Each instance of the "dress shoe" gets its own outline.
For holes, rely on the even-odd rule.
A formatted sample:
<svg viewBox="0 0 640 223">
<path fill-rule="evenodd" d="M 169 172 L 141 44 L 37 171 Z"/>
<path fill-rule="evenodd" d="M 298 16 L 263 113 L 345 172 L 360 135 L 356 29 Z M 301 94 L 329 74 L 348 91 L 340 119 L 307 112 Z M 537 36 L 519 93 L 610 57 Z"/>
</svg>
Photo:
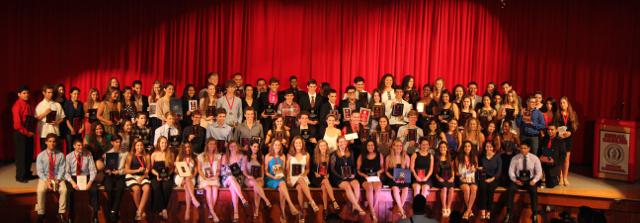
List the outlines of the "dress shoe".
<svg viewBox="0 0 640 223">
<path fill-rule="evenodd" d="M 45 218 L 45 216 L 43 215 L 38 214 L 37 217 L 37 221 L 35 222 L 39 223 L 43 223 Z"/>
<path fill-rule="evenodd" d="M 61 222 L 67 222 L 67 220 L 64 214 L 58 214 L 58 220 Z"/>
<path fill-rule="evenodd" d="M 511 218 L 510 214 L 507 214 L 503 222 L 504 223 L 511 223 Z"/>
</svg>

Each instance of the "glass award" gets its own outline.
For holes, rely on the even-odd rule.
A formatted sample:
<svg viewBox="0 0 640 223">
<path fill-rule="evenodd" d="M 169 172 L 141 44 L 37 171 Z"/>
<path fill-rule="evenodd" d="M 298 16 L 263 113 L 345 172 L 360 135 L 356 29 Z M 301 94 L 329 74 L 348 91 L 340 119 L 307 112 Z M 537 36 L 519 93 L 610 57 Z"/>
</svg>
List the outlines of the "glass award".
<svg viewBox="0 0 640 223">
<path fill-rule="evenodd" d="M 266 109 L 264 111 L 266 116 L 267 115 L 274 115 L 275 113 L 275 104 L 271 103 L 268 103 Z"/>
</svg>

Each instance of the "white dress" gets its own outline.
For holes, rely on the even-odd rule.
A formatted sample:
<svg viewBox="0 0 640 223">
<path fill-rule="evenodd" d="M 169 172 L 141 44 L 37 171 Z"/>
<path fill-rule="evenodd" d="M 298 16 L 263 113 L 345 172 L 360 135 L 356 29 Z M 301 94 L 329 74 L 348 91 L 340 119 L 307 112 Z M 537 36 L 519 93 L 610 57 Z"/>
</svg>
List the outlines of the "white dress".
<svg viewBox="0 0 640 223">
<path fill-rule="evenodd" d="M 335 151 L 336 149 L 337 151 L 337 140 L 338 136 L 330 136 L 326 134 L 325 134 L 323 138 L 327 143 L 328 147 L 330 153 Z"/>
<path fill-rule="evenodd" d="M 293 165 L 301 165 L 301 171 L 304 172 L 306 168 L 307 162 L 307 158 L 308 154 L 302 156 L 301 160 L 298 160 L 295 156 L 291 156 L 290 160 L 289 161 L 289 176 L 288 183 L 291 187 L 295 186 L 299 179 L 302 177 L 303 181 L 308 185 L 309 181 L 307 176 L 293 176 Z"/>
<path fill-rule="evenodd" d="M 200 188 L 204 188 L 208 186 L 220 187 L 220 182 L 219 177 L 210 177 L 208 178 L 205 176 L 208 171 L 210 171 L 212 175 L 216 175 L 216 173 L 220 171 L 220 162 L 222 155 L 217 153 L 213 158 L 213 165 L 211 164 L 211 160 L 205 160 L 204 157 L 205 152 L 197 156 L 198 161 L 201 165 L 201 170 L 203 174 L 199 175 L 198 186 Z"/>
</svg>

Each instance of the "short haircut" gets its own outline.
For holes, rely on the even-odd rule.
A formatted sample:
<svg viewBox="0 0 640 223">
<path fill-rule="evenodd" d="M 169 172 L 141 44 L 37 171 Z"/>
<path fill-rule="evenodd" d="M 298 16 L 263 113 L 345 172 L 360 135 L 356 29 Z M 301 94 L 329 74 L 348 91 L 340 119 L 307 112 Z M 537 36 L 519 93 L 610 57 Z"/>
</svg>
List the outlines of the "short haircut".
<svg viewBox="0 0 640 223">
<path fill-rule="evenodd" d="M 216 72 L 209 72 L 207 75 L 207 79 L 208 79 L 214 76 L 218 76 L 218 73 Z"/>
<path fill-rule="evenodd" d="M 309 115 L 310 117 L 310 112 L 304 110 L 300 112 L 298 117 L 300 117 L 304 115 L 308 117 Z"/>
<path fill-rule="evenodd" d="M 27 91 L 28 93 L 29 90 L 27 85 L 23 85 L 19 86 L 16 90 L 16 93 L 21 93 L 25 91 Z"/>
<path fill-rule="evenodd" d="M 332 93 L 337 94 L 336 90 L 332 89 L 330 89 L 327 91 L 327 95 L 332 94 Z"/>
<path fill-rule="evenodd" d="M 279 80 L 277 78 L 273 77 L 269 80 L 269 84 L 278 83 L 279 83 Z"/>
<path fill-rule="evenodd" d="M 225 116 L 227 112 L 226 111 L 224 108 L 219 108 L 217 109 L 216 110 L 216 116 L 220 114 L 225 114 Z"/>
<path fill-rule="evenodd" d="M 46 85 L 43 85 L 42 90 L 42 92 L 46 92 L 48 90 L 54 90 L 53 86 L 48 84 L 44 84 Z"/>
<path fill-rule="evenodd" d="M 257 83 L 261 81 L 266 82 L 266 80 L 262 78 L 258 78 L 256 82 Z"/>
<path fill-rule="evenodd" d="M 69 92 L 69 93 L 73 93 L 74 91 L 78 91 L 79 94 L 81 92 L 79 88 L 74 86 L 73 88 L 72 86 Z"/>
<path fill-rule="evenodd" d="M 360 82 L 364 82 L 364 78 L 360 76 L 358 76 L 354 78 L 353 83 L 356 84 Z"/>
<path fill-rule="evenodd" d="M 144 112 L 141 111 L 137 112 L 136 113 L 135 118 L 138 118 L 142 116 L 146 116 L 148 115 Z"/>
<path fill-rule="evenodd" d="M 468 87 L 472 85 L 475 85 L 477 88 L 478 84 L 474 81 L 472 81 L 468 82 L 468 86 L 467 84 Z"/>
<path fill-rule="evenodd" d="M 290 95 L 294 95 L 294 91 L 290 90 L 285 90 L 284 93 L 285 96 Z"/>
<path fill-rule="evenodd" d="M 356 91 L 356 88 L 352 85 L 350 85 L 346 87 L 346 92 L 350 90 L 352 90 Z"/>
<path fill-rule="evenodd" d="M 501 87 L 502 86 L 506 85 L 511 86 L 511 82 L 507 81 L 505 81 L 501 83 Z"/>
<path fill-rule="evenodd" d="M 312 85 L 317 85 L 317 81 L 313 79 L 311 79 L 307 82 L 307 86 L 311 85 L 314 84 Z"/>
<path fill-rule="evenodd" d="M 111 141 L 111 142 L 116 141 L 120 141 L 120 142 L 122 141 L 122 137 L 120 135 L 116 134 L 114 134 L 113 136 L 112 134 Z"/>
<path fill-rule="evenodd" d="M 132 84 L 133 86 L 138 85 L 142 85 L 142 81 L 140 80 L 134 80 Z"/>
<path fill-rule="evenodd" d="M 236 87 L 236 83 L 232 80 L 227 80 L 225 83 L 225 88 L 234 87 Z"/>
<path fill-rule="evenodd" d="M 233 74 L 232 77 L 241 76 L 242 78 L 242 73 L 238 72 L 237 72 Z"/>
<path fill-rule="evenodd" d="M 289 81 L 296 80 L 297 80 L 297 77 L 294 75 L 293 75 L 289 77 Z"/>
<path fill-rule="evenodd" d="M 194 117 L 192 116 L 198 115 L 202 116 L 202 112 L 200 110 L 196 110 L 194 111 L 193 111 L 191 116 Z"/>
<path fill-rule="evenodd" d="M 45 139 L 47 140 L 51 138 L 56 139 L 56 141 L 58 136 L 57 135 L 53 133 L 50 133 L 46 135 Z"/>
</svg>

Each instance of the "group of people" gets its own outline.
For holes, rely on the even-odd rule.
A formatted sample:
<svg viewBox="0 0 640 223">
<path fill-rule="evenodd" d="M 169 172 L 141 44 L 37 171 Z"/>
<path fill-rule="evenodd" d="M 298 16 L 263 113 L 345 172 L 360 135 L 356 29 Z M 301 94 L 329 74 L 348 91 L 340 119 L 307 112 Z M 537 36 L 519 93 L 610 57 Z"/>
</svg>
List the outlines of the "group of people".
<svg viewBox="0 0 640 223">
<path fill-rule="evenodd" d="M 44 196 L 47 191 L 60 192 L 59 211 L 61 219 L 69 204 L 69 215 L 73 216 L 73 191 L 88 190 L 93 218 L 97 221 L 98 204 L 97 187 L 103 185 L 108 194 L 105 212 L 109 220 L 118 221 L 122 194 L 125 188 L 130 188 L 137 209 L 135 220 L 145 219 L 148 205 L 155 214 L 166 219 L 169 199 L 175 185 L 185 190 L 186 221 L 190 218 L 190 209 L 201 206 L 194 193 L 201 188 L 204 192 L 209 218 L 216 222 L 220 220 L 214 209 L 220 187 L 228 188 L 232 196 L 233 222 L 239 221 L 238 209 L 250 207 L 243 187 L 253 188 L 253 217 L 259 217 L 260 203 L 271 208 L 271 202 L 265 195 L 263 188 L 276 189 L 284 222 L 287 206 L 291 215 L 304 215 L 307 204 L 314 213 L 320 209 L 311 195 L 310 188 L 321 188 L 324 213 L 342 208 L 335 198 L 334 187 L 344 191 L 353 212 L 377 222 L 378 201 L 382 187 L 391 187 L 393 201 L 401 218 L 407 218 L 404 208 L 411 187 L 414 196 L 428 197 L 432 186 L 439 188 L 443 218 L 450 216 L 455 187 L 463 191 L 465 207 L 463 219 L 474 217 L 474 203 L 481 219 L 491 219 L 493 194 L 498 185 L 508 189 L 508 210 L 512 208 L 514 193 L 519 189 L 528 190 L 536 220 L 536 189 L 540 186 L 570 185 L 568 175 L 572 137 L 578 126 L 577 116 L 567 98 L 543 97 L 542 92 L 536 92 L 523 101 L 508 82 L 503 82 L 501 93 L 494 82 L 489 82 L 483 95 L 478 95 L 478 84 L 456 85 L 450 92 L 441 77 L 419 89 L 412 76 L 406 75 L 398 85 L 391 74 L 385 74 L 372 92 L 365 90 L 365 79 L 357 76 L 346 89 L 341 100 L 329 84 L 308 80 L 305 91 L 299 86 L 296 76 L 289 77 L 289 87 L 281 91 L 279 79 L 258 79 L 256 85 L 245 84 L 243 74 L 236 73 L 221 86 L 218 73 L 209 73 L 206 86 L 200 90 L 191 84 L 186 85 L 181 96 L 177 97 L 173 83 L 154 82 L 149 95 L 142 94 L 142 81 L 134 81 L 131 86 L 122 87 L 116 78 L 110 79 L 103 95 L 95 88 L 89 89 L 86 103 L 79 101 L 80 89 L 73 86 L 68 92 L 63 85 L 42 87 L 43 98 L 33 110 L 29 102 L 29 89 L 24 86 L 17 89 L 18 99 L 13 106 L 14 136 L 16 151 L 16 180 L 22 182 L 38 178 L 36 211 L 41 220 L 45 212 Z M 37 155 L 37 176 L 30 172 L 33 136 L 37 133 L 43 151 Z M 177 164 L 188 167 L 190 174 L 178 173 Z M 296 202 L 289 196 L 291 188 L 297 192 Z M 366 205 L 360 203 L 363 189 Z"/>
</svg>

